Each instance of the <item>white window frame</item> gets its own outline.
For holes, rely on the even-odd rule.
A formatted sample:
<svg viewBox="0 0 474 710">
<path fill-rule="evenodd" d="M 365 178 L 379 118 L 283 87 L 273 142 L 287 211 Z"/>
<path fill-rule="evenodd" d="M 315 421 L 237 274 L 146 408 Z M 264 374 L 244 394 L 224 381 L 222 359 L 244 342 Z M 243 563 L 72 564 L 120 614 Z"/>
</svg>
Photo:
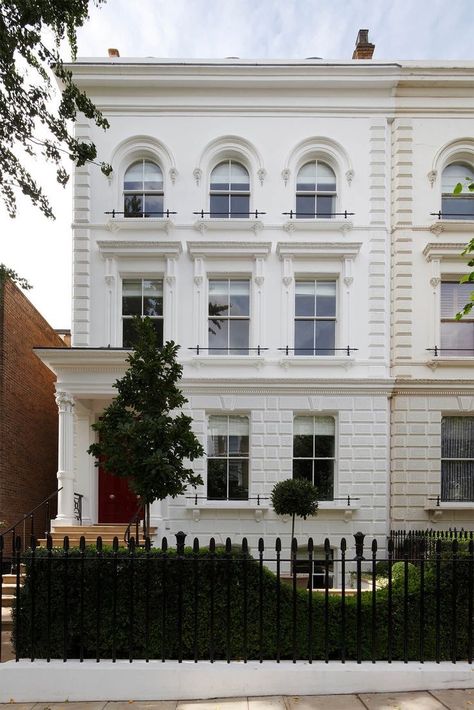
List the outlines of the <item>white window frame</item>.
<svg viewBox="0 0 474 710">
<path fill-rule="evenodd" d="M 163 316 L 152 317 L 152 320 L 162 320 L 163 326 L 163 344 L 167 341 L 166 326 L 166 312 L 165 279 L 162 274 L 154 275 L 132 274 L 126 273 L 128 274 L 122 274 L 120 280 L 120 288 L 118 312 L 119 312 L 119 339 L 121 347 L 125 347 L 123 344 L 123 323 L 124 319 L 123 310 L 123 299 L 124 289 L 123 287 L 124 281 L 142 281 L 142 299 L 143 297 L 143 281 L 151 280 L 156 281 L 161 281 L 162 285 L 163 311 Z M 125 318 L 131 320 L 131 316 L 125 316 Z M 140 316 L 143 318 L 146 316 L 142 315 Z"/>
<path fill-rule="evenodd" d="M 250 501 L 251 483 L 251 460 L 252 438 L 251 432 L 252 428 L 252 420 L 250 412 L 231 411 L 231 413 L 227 412 L 217 412 L 207 413 L 206 420 L 206 454 L 207 462 L 205 472 L 205 494 L 208 501 L 220 502 L 224 504 L 227 502 L 234 503 L 246 503 Z M 228 442 L 227 445 L 227 455 L 218 457 L 214 456 L 209 456 L 208 447 L 208 443 L 210 427 L 210 420 L 214 417 L 227 417 L 227 440 L 229 437 L 229 419 L 233 417 L 246 418 L 248 423 L 248 452 L 247 457 L 241 456 L 230 456 Z M 229 498 L 229 459 L 247 460 L 248 479 L 247 498 Z M 227 460 L 227 478 L 226 482 L 227 494 L 227 498 L 208 498 L 208 485 L 209 481 L 208 474 L 208 462 L 215 459 Z"/>
<path fill-rule="evenodd" d="M 293 412 L 292 452 L 291 459 L 291 466 L 292 478 L 294 474 L 294 460 L 309 460 L 305 457 L 294 457 L 294 438 L 295 436 L 294 425 L 296 418 L 307 418 L 313 420 L 313 431 L 314 429 L 314 420 L 320 418 L 331 418 L 334 423 L 334 458 L 320 457 L 314 457 L 310 459 L 311 461 L 320 460 L 333 460 L 333 497 L 319 500 L 326 502 L 333 502 L 338 496 L 338 475 L 337 473 L 339 457 L 339 453 L 338 418 L 334 412 L 319 412 L 317 413 L 305 411 L 307 412 Z M 314 475 L 313 477 L 313 485 L 314 483 Z"/>
<path fill-rule="evenodd" d="M 443 422 L 448 419 L 465 419 L 474 420 L 474 414 L 447 414 L 442 416 L 441 421 L 441 432 L 440 436 L 441 442 L 441 450 L 440 497 L 441 502 L 474 502 L 474 479 L 471 485 L 472 493 L 472 498 L 447 498 L 443 497 L 443 461 L 450 462 L 455 461 L 468 463 L 472 461 L 474 465 L 474 458 L 448 457 L 442 457 L 443 441 Z"/>
<path fill-rule="evenodd" d="M 146 156 L 131 161 L 124 169 L 122 179 L 122 195 L 123 215 L 124 219 L 161 219 L 166 215 L 165 204 L 165 178 L 163 169 L 159 162 Z M 143 177 L 142 179 L 143 190 L 125 190 L 125 178 L 128 170 L 138 163 L 142 163 L 142 176 L 143 176 L 144 164 L 149 163 L 158 167 L 161 173 L 162 183 L 162 190 L 145 190 L 145 185 Z M 125 211 L 125 201 L 127 196 L 132 196 L 135 195 L 145 197 L 147 195 L 163 197 L 163 207 L 161 213 L 148 216 L 142 208 L 142 214 L 130 214 L 128 217 Z"/>
<path fill-rule="evenodd" d="M 312 357 L 325 357 L 329 358 L 338 356 L 338 350 L 340 322 L 339 314 L 340 304 L 342 297 L 340 285 L 340 280 L 337 276 L 331 275 L 325 276 L 301 276 L 295 275 L 293 306 L 293 316 L 292 333 L 293 331 L 292 346 L 293 350 L 291 351 L 297 358 Z M 334 318 L 318 317 L 316 316 L 307 318 L 296 315 L 296 293 L 297 283 L 308 282 L 316 284 L 319 282 L 330 282 L 335 284 L 336 298 L 336 306 Z M 296 354 L 296 320 L 310 320 L 314 321 L 329 320 L 334 320 L 335 324 L 334 339 L 334 354 L 316 354 L 317 347 L 314 348 L 312 353 L 308 353 L 305 355 Z"/>
<path fill-rule="evenodd" d="M 215 162 L 209 172 L 208 181 L 208 194 L 209 218 L 213 220 L 239 220 L 244 219 L 248 220 L 252 211 L 252 186 L 251 175 L 248 164 L 238 157 L 224 157 Z M 212 189 L 212 173 L 218 166 L 227 162 L 229 166 L 234 163 L 239 165 L 247 171 L 249 188 L 244 191 L 236 190 L 232 190 L 229 184 L 229 190 L 218 190 Z M 248 196 L 248 213 L 244 216 L 233 216 L 231 213 L 231 198 L 233 195 L 238 196 Z M 228 212 L 213 216 L 211 214 L 211 197 L 214 195 L 227 195 L 228 199 Z"/>
<path fill-rule="evenodd" d="M 298 219 L 317 220 L 336 219 L 336 215 L 338 203 L 338 173 L 331 161 L 322 157 L 309 157 L 300 163 L 296 172 L 295 179 L 295 212 L 294 217 Z M 298 190 L 298 178 L 301 170 L 307 165 L 312 163 L 316 163 L 316 169 L 319 162 L 325 165 L 334 173 L 335 185 L 336 189 L 333 191 L 322 191 L 317 189 L 317 184 L 314 191 L 304 191 Z M 310 196 L 314 198 L 314 212 L 317 213 L 317 200 L 318 196 L 332 196 L 332 215 L 319 215 L 298 217 L 297 204 L 297 198 L 300 196 Z"/>
</svg>

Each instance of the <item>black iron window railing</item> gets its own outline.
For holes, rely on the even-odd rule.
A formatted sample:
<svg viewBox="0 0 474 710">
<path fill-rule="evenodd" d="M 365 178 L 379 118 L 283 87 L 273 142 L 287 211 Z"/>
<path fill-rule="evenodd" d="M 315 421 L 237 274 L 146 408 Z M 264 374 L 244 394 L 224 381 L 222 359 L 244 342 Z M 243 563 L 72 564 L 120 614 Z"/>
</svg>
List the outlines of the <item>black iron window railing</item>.
<svg viewBox="0 0 474 710">
<path fill-rule="evenodd" d="M 279 351 L 283 351 L 286 356 L 287 356 L 294 352 L 297 355 L 309 355 L 316 356 L 320 354 L 325 353 L 333 354 L 339 352 L 349 356 L 354 352 L 358 351 L 358 349 L 351 346 L 347 346 L 343 348 L 323 348 L 319 347 L 311 348 L 291 348 L 288 346 L 278 348 Z"/>
<path fill-rule="evenodd" d="M 333 543 L 329 539 L 283 540 L 279 537 L 269 545 L 261 537 L 251 549 L 246 538 L 218 545 L 213 537 L 204 547 L 197 537 L 187 547 L 185 532 L 176 533 L 176 548 L 170 548 L 164 537 L 159 548 L 152 548 L 148 536 L 143 549 L 137 549 L 134 537 L 122 549 L 116 536 L 110 550 L 104 547 L 100 536 L 94 546 L 87 546 L 83 536 L 77 548 L 71 548 L 68 537 L 54 550 L 50 534 L 42 550 L 33 537 L 25 554 L 21 538 L 15 537 L 14 566 L 18 602 L 13 619 L 14 660 L 106 660 L 209 661 L 241 662 L 270 660 L 300 662 L 420 662 L 463 661 L 472 664 L 474 627 L 474 543 L 472 534 L 448 538 L 419 536 L 410 544 L 395 534 L 380 543 L 374 538 L 368 545 L 362 532 Z M 0 566 L 4 558 L 4 543 L 0 536 Z M 0 604 L 4 591 L 0 576 Z M 27 578 L 22 586 L 22 572 Z"/>
<path fill-rule="evenodd" d="M 472 202 L 470 203 L 472 204 L 466 205 L 467 208 L 465 212 L 458 212 L 446 210 L 430 213 L 430 216 L 434 216 L 441 220 L 443 219 L 448 220 L 474 220 L 474 208 Z"/>
<path fill-rule="evenodd" d="M 270 348 L 260 347 L 262 346 L 252 347 L 244 347 L 240 348 L 236 347 L 216 347 L 206 348 L 199 345 L 194 346 L 187 349 L 193 351 L 198 355 L 202 353 L 221 354 L 221 353 L 231 355 L 247 355 L 250 353 L 254 353 L 259 356 Z"/>
<path fill-rule="evenodd" d="M 244 501 L 256 501 L 256 505 L 259 506 L 261 505 L 263 501 L 271 499 L 269 498 L 271 497 L 258 494 L 255 496 L 248 496 Z M 186 496 L 187 499 L 194 501 L 194 506 L 198 506 L 200 500 L 208 501 L 210 500 L 214 501 L 217 499 L 211 499 L 207 496 L 203 496 L 196 494 L 190 496 Z"/>
<path fill-rule="evenodd" d="M 307 211 L 303 211 L 291 210 L 288 212 L 283 212 L 282 215 L 287 216 L 291 219 L 296 218 L 326 218 L 341 217 L 345 219 L 355 215 L 355 213 L 345 210 L 341 212 L 335 212 L 331 211 L 327 212 L 319 211 L 315 212 Z"/>
<path fill-rule="evenodd" d="M 262 211 L 256 210 L 248 211 L 237 211 L 235 210 L 231 212 L 225 211 L 220 212 L 215 210 L 209 212 L 202 210 L 198 211 L 194 211 L 193 214 L 197 215 L 203 219 L 206 217 L 217 218 L 234 218 L 249 219 L 253 218 L 257 219 L 262 216 L 268 214 Z"/>
<path fill-rule="evenodd" d="M 461 348 L 443 347 L 435 346 L 432 348 L 427 348 L 426 351 L 433 353 L 434 357 L 442 357 L 444 353 L 444 355 L 449 355 L 461 353 L 465 353 L 467 357 L 474 356 L 474 348 Z"/>
<path fill-rule="evenodd" d="M 172 211 L 168 210 L 149 211 L 151 210 L 142 211 L 142 210 L 131 211 L 129 210 L 125 211 L 121 211 L 113 210 L 104 212 L 105 215 L 111 215 L 113 219 L 119 216 L 124 216 L 127 218 L 139 217 L 140 218 L 152 217 L 161 218 L 168 218 L 172 215 L 176 215 L 178 212 Z"/>
<path fill-rule="evenodd" d="M 74 512 L 75 518 L 82 527 L 83 511 L 83 500 L 84 496 L 78 493 L 74 493 Z"/>
</svg>

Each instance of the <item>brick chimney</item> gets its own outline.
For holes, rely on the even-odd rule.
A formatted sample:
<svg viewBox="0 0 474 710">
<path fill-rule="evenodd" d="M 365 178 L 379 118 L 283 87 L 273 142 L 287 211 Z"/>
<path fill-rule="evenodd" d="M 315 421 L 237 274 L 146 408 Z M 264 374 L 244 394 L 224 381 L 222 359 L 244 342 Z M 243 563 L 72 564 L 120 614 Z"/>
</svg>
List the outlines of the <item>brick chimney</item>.
<svg viewBox="0 0 474 710">
<path fill-rule="evenodd" d="M 372 59 L 375 47 L 376 46 L 368 41 L 368 29 L 360 29 L 357 36 L 356 45 L 351 59 Z"/>
<path fill-rule="evenodd" d="M 120 57 L 120 54 L 118 49 L 114 48 L 109 48 L 108 51 L 108 56 L 111 57 Z"/>
</svg>

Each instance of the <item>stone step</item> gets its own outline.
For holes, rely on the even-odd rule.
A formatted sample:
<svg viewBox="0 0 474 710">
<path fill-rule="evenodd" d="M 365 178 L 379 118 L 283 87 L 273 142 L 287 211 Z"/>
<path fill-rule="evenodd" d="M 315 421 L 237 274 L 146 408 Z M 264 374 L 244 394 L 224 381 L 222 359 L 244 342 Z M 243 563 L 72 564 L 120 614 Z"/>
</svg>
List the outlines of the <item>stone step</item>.
<svg viewBox="0 0 474 710">
<path fill-rule="evenodd" d="M 9 608 L 13 606 L 14 601 L 16 595 L 6 594 L 2 594 L 1 604 L 2 608 L 5 607 Z"/>
</svg>

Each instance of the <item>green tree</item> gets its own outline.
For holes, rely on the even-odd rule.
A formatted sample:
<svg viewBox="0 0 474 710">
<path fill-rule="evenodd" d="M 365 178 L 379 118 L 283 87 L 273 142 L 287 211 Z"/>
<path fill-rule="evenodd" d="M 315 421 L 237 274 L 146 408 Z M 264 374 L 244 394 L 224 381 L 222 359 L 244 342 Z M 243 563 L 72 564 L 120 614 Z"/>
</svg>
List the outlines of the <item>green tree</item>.
<svg viewBox="0 0 474 710">
<path fill-rule="evenodd" d="M 27 280 L 20 276 L 17 272 L 12 269 L 8 268 L 4 263 L 0 263 L 0 285 L 6 280 L 8 279 L 17 285 L 24 290 L 30 290 L 32 287 Z"/>
<path fill-rule="evenodd" d="M 202 456 L 204 452 L 191 427 L 192 418 L 179 411 L 187 401 L 177 384 L 182 374 L 182 367 L 177 361 L 178 345 L 168 341 L 161 349 L 151 319 L 136 317 L 133 321 L 137 337 L 134 349 L 127 359 L 129 367 L 124 376 L 113 384 L 119 393 L 92 427 L 97 434 L 97 442 L 89 446 L 88 453 L 96 457 L 96 466 L 100 464 L 109 472 L 118 476 L 128 478 L 131 489 L 138 495 L 146 506 L 148 519 L 149 504 L 155 500 L 161 500 L 169 496 L 174 497 L 185 492 L 187 486 L 195 487 L 203 482 L 201 477 L 185 464 L 186 460 L 192 461 Z"/>
<path fill-rule="evenodd" d="M 17 208 L 16 197 L 19 191 L 27 196 L 47 217 L 54 217 L 50 204 L 41 187 L 31 174 L 25 164 L 26 156 L 39 156 L 55 165 L 58 183 L 65 185 L 69 179 L 62 161 L 65 154 L 79 166 L 96 159 L 97 151 L 92 143 L 77 139 L 71 134 L 71 123 L 79 111 L 105 130 L 109 124 L 87 96 L 73 82 L 71 72 L 65 68 L 60 53 L 60 44 L 67 37 L 74 60 L 77 49 L 76 31 L 88 18 L 89 0 L 0 0 L 0 195 L 10 216 L 15 217 Z M 55 78 L 62 84 L 62 97 L 56 97 L 56 106 L 52 100 L 57 94 Z M 111 167 L 102 162 L 101 169 L 106 174 L 110 173 Z M 94 0 L 95 5 L 101 5 L 106 0 Z"/>
<path fill-rule="evenodd" d="M 456 314 L 456 319 L 459 320 L 465 315 L 469 314 L 474 306 L 474 289 L 470 295 L 470 300 L 463 308 L 460 312 Z M 465 184 L 459 183 L 455 186 L 453 193 L 457 195 L 463 192 L 464 187 L 470 192 L 474 192 L 474 182 L 467 178 Z M 474 253 L 474 237 L 466 246 L 461 255 L 468 255 Z M 460 278 L 462 283 L 474 283 L 474 270 Z M 474 267 L 474 257 L 467 262 L 469 267 Z"/>
<path fill-rule="evenodd" d="M 295 516 L 305 518 L 316 514 L 318 506 L 318 492 L 315 486 L 305 479 L 287 479 L 277 483 L 274 487 L 271 494 L 271 501 L 275 512 L 279 515 L 292 515 L 292 522 L 291 541 L 294 537 Z"/>
</svg>

